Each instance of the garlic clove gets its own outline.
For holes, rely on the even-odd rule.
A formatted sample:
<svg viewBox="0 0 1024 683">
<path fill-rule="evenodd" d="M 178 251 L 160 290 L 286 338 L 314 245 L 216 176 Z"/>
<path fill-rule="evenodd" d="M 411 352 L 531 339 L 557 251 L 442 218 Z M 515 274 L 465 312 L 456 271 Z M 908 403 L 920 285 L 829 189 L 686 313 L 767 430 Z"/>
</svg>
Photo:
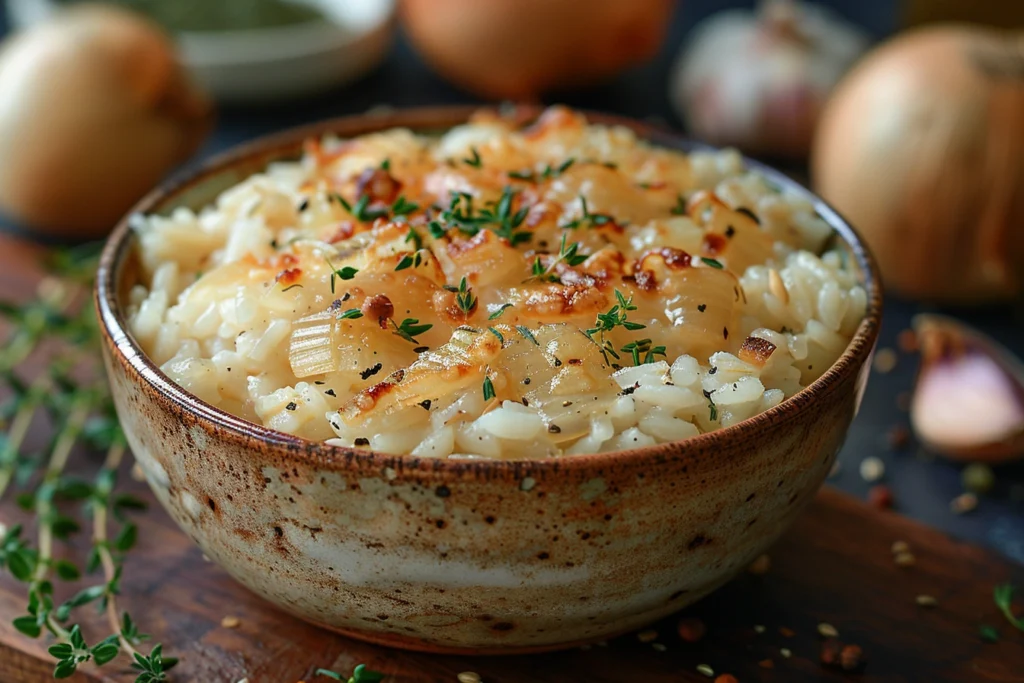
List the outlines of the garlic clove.
<svg viewBox="0 0 1024 683">
<path fill-rule="evenodd" d="M 911 404 L 911 422 L 918 439 L 928 447 L 954 460 L 1005 461 L 1024 455 L 1024 364 L 1003 347 L 982 333 L 952 318 L 928 314 L 917 316 L 913 322 L 921 350 L 921 364 Z"/>
</svg>

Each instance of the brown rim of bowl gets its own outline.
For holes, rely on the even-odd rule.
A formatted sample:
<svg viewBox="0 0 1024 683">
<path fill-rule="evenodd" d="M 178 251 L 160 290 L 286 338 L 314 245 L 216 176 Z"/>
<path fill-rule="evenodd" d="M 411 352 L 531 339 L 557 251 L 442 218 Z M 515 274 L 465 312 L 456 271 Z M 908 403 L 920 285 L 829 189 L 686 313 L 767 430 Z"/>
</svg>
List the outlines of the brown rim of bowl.
<svg viewBox="0 0 1024 683">
<path fill-rule="evenodd" d="M 395 127 L 407 127 L 421 132 L 440 131 L 462 123 L 485 106 L 460 106 L 452 107 L 428 107 L 342 117 L 294 128 L 238 145 L 165 182 L 142 199 L 112 232 L 103 250 L 96 278 L 96 303 L 103 333 L 117 354 L 153 390 L 170 400 L 182 413 L 190 415 L 206 428 L 218 427 L 231 437 L 251 445 L 257 441 L 281 449 L 320 468 L 375 471 L 389 467 L 401 472 L 420 471 L 463 478 L 494 477 L 503 474 L 519 478 L 578 469 L 599 469 L 627 462 L 634 465 L 699 454 L 718 443 L 755 438 L 761 430 L 785 427 L 805 406 L 832 392 L 843 377 L 868 361 L 878 335 L 882 310 L 882 292 L 874 259 L 856 231 L 827 203 L 782 173 L 744 156 L 746 167 L 760 171 L 772 183 L 809 199 L 818 213 L 850 249 L 863 275 L 868 300 L 866 313 L 843 354 L 819 379 L 778 405 L 734 425 L 676 442 L 629 450 L 533 459 L 507 460 L 443 459 L 391 454 L 314 442 L 250 422 L 206 403 L 170 380 L 147 356 L 127 330 L 122 309 L 117 300 L 116 275 L 131 243 L 130 215 L 148 213 L 211 176 L 238 164 L 261 165 L 273 160 L 296 156 L 304 140 L 330 133 L 348 137 Z M 590 122 L 626 126 L 651 143 L 687 152 L 715 149 L 689 141 L 660 127 L 613 115 L 582 111 Z M 511 113 L 515 119 L 526 123 L 538 117 L 543 107 L 519 106 Z"/>
</svg>

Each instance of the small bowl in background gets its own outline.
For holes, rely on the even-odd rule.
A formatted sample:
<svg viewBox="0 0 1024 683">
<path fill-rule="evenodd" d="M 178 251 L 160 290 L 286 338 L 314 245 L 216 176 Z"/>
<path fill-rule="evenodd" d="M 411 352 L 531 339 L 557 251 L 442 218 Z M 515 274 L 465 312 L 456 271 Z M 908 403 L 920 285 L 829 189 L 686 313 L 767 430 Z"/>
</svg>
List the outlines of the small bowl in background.
<svg viewBox="0 0 1024 683">
<path fill-rule="evenodd" d="M 394 33 L 396 0 L 304 0 L 303 4 L 315 7 L 324 14 L 325 20 L 269 28 L 200 32 L 182 32 L 173 35 L 180 49 L 181 59 L 197 83 L 221 103 L 253 103 L 277 101 L 315 94 L 354 80 L 383 61 L 391 46 Z M 7 0 L 8 14 L 13 27 L 23 29 L 45 20 L 62 9 L 62 5 L 54 0 Z"/>
</svg>

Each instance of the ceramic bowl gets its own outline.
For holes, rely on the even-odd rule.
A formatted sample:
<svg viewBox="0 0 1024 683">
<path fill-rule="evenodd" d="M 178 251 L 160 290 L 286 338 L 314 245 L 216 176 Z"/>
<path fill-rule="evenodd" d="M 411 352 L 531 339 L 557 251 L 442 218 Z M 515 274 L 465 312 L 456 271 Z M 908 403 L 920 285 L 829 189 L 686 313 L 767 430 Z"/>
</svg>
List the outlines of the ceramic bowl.
<svg viewBox="0 0 1024 683">
<path fill-rule="evenodd" d="M 290 100 L 296 97 L 312 95 L 355 80 L 383 61 L 391 47 L 395 26 L 396 0 L 292 0 L 319 8 L 324 15 L 324 20 L 279 27 L 208 32 L 182 32 L 175 35 L 182 62 L 197 83 L 222 103 L 255 103 Z M 15 28 L 26 28 L 49 18 L 62 9 L 57 0 L 7 0 L 8 14 Z"/>
<path fill-rule="evenodd" d="M 881 294 L 874 263 L 859 237 L 833 210 L 781 174 L 751 163 L 776 183 L 812 198 L 819 213 L 833 226 L 868 292 L 868 312 L 842 357 L 818 381 L 776 407 L 736 425 L 679 442 L 630 451 L 527 461 L 474 461 L 427 459 L 317 444 L 241 420 L 207 404 L 170 381 L 143 352 L 126 327 L 124 301 L 138 274 L 135 237 L 125 220 L 112 232 L 97 277 L 97 303 L 104 339 L 105 360 L 117 409 L 131 448 L 158 500 L 205 554 L 251 590 L 295 615 L 354 637 L 403 648 L 449 652 L 515 652 L 561 648 L 627 632 L 688 605 L 722 585 L 773 544 L 815 494 L 832 467 L 862 396 L 879 327 Z M 338 119 L 269 137 L 237 148 L 145 197 L 134 211 L 165 213 L 180 205 L 197 208 L 275 159 L 298 156 L 304 139 L 330 132 L 346 137 L 400 125 L 422 131 L 440 130 L 468 119 L 469 108 L 420 110 Z M 640 123 L 592 114 L 591 121 L 627 125 L 654 143 L 688 150 L 689 143 Z"/>
</svg>

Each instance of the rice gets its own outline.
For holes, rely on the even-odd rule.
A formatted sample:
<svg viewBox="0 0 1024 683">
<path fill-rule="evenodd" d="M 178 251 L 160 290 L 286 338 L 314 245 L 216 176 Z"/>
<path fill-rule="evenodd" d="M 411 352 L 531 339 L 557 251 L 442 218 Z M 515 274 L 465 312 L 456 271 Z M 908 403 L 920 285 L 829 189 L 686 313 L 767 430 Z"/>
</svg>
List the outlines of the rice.
<svg viewBox="0 0 1024 683">
<path fill-rule="evenodd" d="M 130 328 L 137 341 L 171 379 L 212 405 L 275 430 L 346 446 L 436 458 L 536 458 L 635 448 L 684 439 L 742 421 L 781 402 L 818 378 L 842 353 L 865 313 L 866 295 L 842 251 L 826 250 L 832 232 L 805 197 L 774 188 L 732 151 L 690 154 L 650 147 L 625 128 L 590 125 L 578 114 L 554 107 L 527 129 L 485 112 L 436 139 L 397 129 L 350 140 L 310 140 L 300 161 L 276 163 L 224 192 L 211 207 L 132 218 L 144 278 L 127 295 Z"/>
</svg>

